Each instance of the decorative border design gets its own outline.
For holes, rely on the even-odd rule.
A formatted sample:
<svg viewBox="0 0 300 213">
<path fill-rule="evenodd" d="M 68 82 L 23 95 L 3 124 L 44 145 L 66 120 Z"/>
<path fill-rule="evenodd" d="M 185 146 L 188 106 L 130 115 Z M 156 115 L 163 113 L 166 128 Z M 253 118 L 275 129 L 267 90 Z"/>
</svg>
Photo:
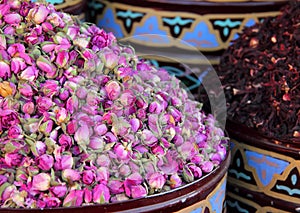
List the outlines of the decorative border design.
<svg viewBox="0 0 300 213">
<path fill-rule="evenodd" d="M 135 36 L 143 33 L 150 34 L 158 34 L 170 37 L 160 40 L 152 36 L 146 39 L 140 40 L 136 39 L 132 41 L 137 44 L 152 47 L 175 47 L 189 49 L 186 45 L 182 45 L 178 44 L 178 39 L 182 40 L 191 44 L 200 50 L 210 52 L 223 50 L 227 48 L 232 40 L 238 37 L 237 33 L 242 31 L 245 26 L 250 26 L 264 18 L 270 16 L 275 16 L 280 12 L 262 12 L 252 13 L 230 14 L 208 14 L 202 15 L 194 13 L 174 11 L 161 11 L 150 8 L 145 8 L 137 6 L 132 6 L 127 4 L 102 0 L 95 0 L 99 3 L 106 6 L 105 7 L 101 14 L 97 14 L 97 24 L 106 30 L 111 31 L 119 38 Z M 119 10 L 123 11 L 122 18 L 118 13 Z M 136 17 L 137 13 L 139 15 L 138 20 Z"/>
<path fill-rule="evenodd" d="M 214 190 L 208 195 L 206 199 L 192 205 L 177 212 L 178 213 L 184 213 L 188 212 L 195 213 L 195 212 L 200 213 L 206 213 L 208 208 L 209 212 L 219 213 L 223 213 L 223 205 L 225 201 L 226 187 L 227 174 L 225 174 L 221 181 L 218 184 Z"/>
<path fill-rule="evenodd" d="M 261 193 L 271 198 L 297 204 L 300 204 L 300 159 L 295 159 L 291 157 L 268 150 L 264 150 L 244 143 L 236 140 L 232 140 L 232 149 L 231 147 L 232 156 L 231 165 L 228 171 L 228 185 L 243 188 L 256 193 Z M 238 199 L 244 203 L 254 205 L 245 197 L 241 197 Z M 231 198 L 237 199 L 233 195 L 235 191 L 229 191 L 228 194 Z M 248 178 L 240 178 L 247 174 L 251 174 Z"/>
</svg>

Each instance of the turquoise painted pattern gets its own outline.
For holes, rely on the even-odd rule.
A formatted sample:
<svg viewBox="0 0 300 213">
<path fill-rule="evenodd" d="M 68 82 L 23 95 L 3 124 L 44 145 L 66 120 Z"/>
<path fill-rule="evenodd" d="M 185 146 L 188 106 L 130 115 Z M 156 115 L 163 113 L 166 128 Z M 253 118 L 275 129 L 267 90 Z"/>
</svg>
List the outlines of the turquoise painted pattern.
<svg viewBox="0 0 300 213">
<path fill-rule="evenodd" d="M 45 0 L 48 2 L 52 4 L 61 4 L 65 1 L 63 0 Z M 32 0 L 32 2 L 37 2 L 37 0 Z"/>
<path fill-rule="evenodd" d="M 289 162 L 266 155 L 261 154 L 253 151 L 246 150 L 245 153 L 246 157 L 248 160 L 248 165 L 252 167 L 256 170 L 256 173 L 261 183 L 265 186 L 269 185 L 273 178 L 275 174 L 276 174 L 280 175 L 286 169 L 289 164 Z"/>
<path fill-rule="evenodd" d="M 122 31 L 122 29 L 118 23 L 117 22 L 116 24 L 115 17 L 114 13 L 112 9 L 108 8 L 103 15 L 104 16 L 100 19 L 99 20 L 97 24 L 99 27 L 103 28 L 108 32 L 112 32 L 117 38 L 121 38 L 125 36 L 124 35 Z"/>
<path fill-rule="evenodd" d="M 223 181 L 223 182 L 218 191 L 211 197 L 209 201 L 212 207 L 212 212 L 218 213 L 222 213 L 223 209 L 223 201 L 225 200 L 226 188 L 226 181 Z"/>
</svg>

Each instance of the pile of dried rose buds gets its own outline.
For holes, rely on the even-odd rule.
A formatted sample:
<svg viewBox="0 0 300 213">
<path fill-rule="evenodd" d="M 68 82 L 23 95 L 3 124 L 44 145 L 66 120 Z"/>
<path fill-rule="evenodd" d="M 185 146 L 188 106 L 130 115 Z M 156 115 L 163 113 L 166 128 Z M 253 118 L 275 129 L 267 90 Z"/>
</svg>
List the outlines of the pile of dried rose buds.
<svg viewBox="0 0 300 213">
<path fill-rule="evenodd" d="M 201 110 L 201 104 L 189 99 L 186 91 L 180 88 L 179 81 L 162 70 L 158 70 L 136 56 L 132 48 L 119 45 L 112 34 L 105 32 L 94 25 L 79 22 L 69 15 L 55 10 L 53 5 L 17 0 L 0 0 L 0 177 L 0 207 L 25 208 L 46 208 L 76 206 L 107 203 L 139 198 L 173 189 L 193 181 L 210 172 L 225 159 L 228 141 L 221 129 L 217 127 L 213 116 L 204 114 Z"/>
</svg>

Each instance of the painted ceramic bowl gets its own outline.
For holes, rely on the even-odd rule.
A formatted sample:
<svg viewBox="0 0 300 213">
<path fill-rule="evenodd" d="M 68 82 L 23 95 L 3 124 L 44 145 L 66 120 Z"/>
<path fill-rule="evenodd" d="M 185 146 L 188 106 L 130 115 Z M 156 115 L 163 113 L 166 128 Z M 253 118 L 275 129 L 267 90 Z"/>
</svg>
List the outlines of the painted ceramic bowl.
<svg viewBox="0 0 300 213">
<path fill-rule="evenodd" d="M 214 65 L 219 63 L 219 57 L 222 53 L 229 45 L 231 40 L 235 39 L 245 26 L 249 26 L 264 19 L 265 17 L 277 15 L 280 7 L 286 4 L 287 0 L 229 0 L 225 1 L 221 0 L 188 0 L 184 1 L 172 0 L 115 0 L 111 1 L 105 0 L 90 0 L 89 5 L 92 11 L 90 17 L 90 21 L 96 22 L 98 26 L 102 27 L 107 31 L 112 31 L 117 38 L 125 38 L 132 37 L 132 42 L 135 46 L 141 46 L 140 50 L 153 49 L 157 53 L 162 51 L 171 54 L 184 52 L 185 55 L 190 53 L 184 51 L 196 50 L 200 51 L 209 59 L 210 63 Z M 182 61 L 188 63 L 199 65 L 199 59 L 192 54 L 187 57 L 183 57 Z M 143 34 L 154 34 L 162 36 L 158 37 L 152 35 L 140 37 L 138 37 Z M 161 61 L 168 61 L 168 58 L 155 58 Z M 191 46 L 186 45 L 187 41 Z"/>
<path fill-rule="evenodd" d="M 173 212 L 175 211 L 179 213 L 194 212 L 205 212 L 225 213 L 226 211 L 225 203 L 227 171 L 230 163 L 230 152 L 228 152 L 226 159 L 215 169 L 211 173 L 192 183 L 167 192 L 138 199 L 132 199 L 127 201 L 116 203 L 78 207 L 46 209 L 42 210 L 43 213 L 79 213 L 86 212 L 93 213 L 116 212 L 125 213 L 160 212 Z M 41 212 L 40 209 L 9 209 L 1 208 L 0 213 L 16 213 L 20 212 L 25 213 L 34 213 Z"/>
<path fill-rule="evenodd" d="M 227 204 L 228 212 L 247 212 L 252 213 L 257 212 L 300 212 L 300 170 L 299 163 L 300 157 L 299 155 L 300 149 L 291 144 L 277 140 L 268 138 L 259 134 L 258 132 L 243 125 L 228 121 L 227 126 L 228 133 L 232 140 L 232 161 L 228 173 Z"/>
</svg>

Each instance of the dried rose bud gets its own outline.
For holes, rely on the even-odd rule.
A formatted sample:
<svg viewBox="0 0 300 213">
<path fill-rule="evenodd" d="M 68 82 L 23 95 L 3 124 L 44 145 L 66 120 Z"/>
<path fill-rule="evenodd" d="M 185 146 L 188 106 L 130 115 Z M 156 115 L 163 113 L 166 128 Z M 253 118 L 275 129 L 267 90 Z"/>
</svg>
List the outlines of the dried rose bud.
<svg viewBox="0 0 300 213">
<path fill-rule="evenodd" d="M 114 151 L 118 158 L 122 160 L 128 160 L 130 159 L 129 155 L 130 157 L 130 154 L 126 147 L 125 147 L 121 144 L 119 143 L 114 146 Z"/>
<path fill-rule="evenodd" d="M 58 107 L 53 110 L 55 113 L 55 117 L 58 124 L 65 123 L 68 119 L 68 112 L 65 108 L 61 107 Z"/>
<path fill-rule="evenodd" d="M 124 190 L 123 183 L 120 181 L 116 180 L 113 180 L 109 181 L 108 185 L 107 185 L 112 193 L 115 194 L 119 194 L 124 192 Z"/>
<path fill-rule="evenodd" d="M 74 164 L 74 160 L 71 154 L 66 154 L 62 155 L 60 163 L 61 165 L 61 169 L 63 170 L 68 169 L 72 169 L 72 168 Z"/>
<path fill-rule="evenodd" d="M 19 85 L 18 89 L 21 94 L 22 95 L 26 97 L 32 97 L 34 93 L 32 88 L 29 84 L 25 83 L 24 83 L 20 85 Z"/>
<path fill-rule="evenodd" d="M 53 120 L 49 120 L 43 123 L 39 126 L 39 132 L 43 133 L 44 135 L 49 136 L 53 128 L 54 123 Z"/>
<path fill-rule="evenodd" d="M 75 121 L 74 120 L 70 121 L 67 125 L 67 133 L 71 135 L 75 134 L 76 131 L 78 127 L 78 123 Z"/>
<path fill-rule="evenodd" d="M 91 185 L 94 181 L 95 179 L 95 174 L 90 170 L 86 170 L 84 171 L 83 171 L 82 175 L 82 179 L 83 183 L 87 185 Z"/>
<path fill-rule="evenodd" d="M 200 168 L 201 168 L 203 172 L 208 173 L 212 171 L 214 167 L 213 163 L 209 161 L 204 161 L 206 162 L 202 162 L 200 166 Z"/>
<path fill-rule="evenodd" d="M 8 24 L 13 24 L 13 25 L 15 24 L 16 25 L 20 23 L 22 19 L 22 16 L 19 14 L 15 13 L 12 13 L 4 15 L 4 17 L 3 17 L 5 22 Z"/>
<path fill-rule="evenodd" d="M 55 61 L 59 68 L 63 68 L 66 67 L 67 63 L 68 65 L 69 59 L 69 53 L 67 51 L 63 50 L 59 51 L 57 54 L 56 61 Z"/>
<path fill-rule="evenodd" d="M 46 154 L 44 154 L 40 156 L 36 159 L 37 163 L 37 166 L 41 169 L 45 171 L 47 171 L 51 169 L 53 167 L 54 163 L 54 158 L 50 155 Z"/>
<path fill-rule="evenodd" d="M 93 190 L 93 202 L 96 203 L 102 204 L 104 203 L 108 203 L 110 199 L 110 193 L 109 189 L 106 185 L 102 184 L 99 184 L 95 186 Z"/>
<path fill-rule="evenodd" d="M 72 139 L 69 135 L 63 134 L 61 135 L 60 136 L 58 140 L 58 143 L 66 150 L 70 149 L 70 147 L 71 147 L 73 143 Z"/>
<path fill-rule="evenodd" d="M 10 83 L 6 81 L 2 81 L 4 82 L 0 82 L 0 96 L 4 97 L 4 98 L 13 94 L 13 89 Z M 1 70 L 1 66 L 0 68 Z M 0 74 L 1 76 L 1 72 Z"/>
<path fill-rule="evenodd" d="M 144 129 L 142 133 L 141 138 L 144 144 L 151 147 L 157 144 L 158 139 L 156 138 L 152 132 L 146 129 Z"/>
<path fill-rule="evenodd" d="M 131 118 L 133 119 L 130 119 L 129 123 L 130 123 L 132 131 L 135 132 L 136 132 L 142 127 L 142 123 L 139 119 L 135 118 Z"/>
<path fill-rule="evenodd" d="M 101 136 L 107 133 L 107 129 L 108 130 L 106 125 L 104 124 L 99 124 L 101 125 L 96 125 L 94 128 L 94 133 L 95 131 L 96 135 Z"/>
<path fill-rule="evenodd" d="M 109 81 L 105 86 L 105 90 L 109 99 L 111 100 L 115 100 L 119 97 L 121 90 L 121 88 L 118 82 L 114 81 Z"/>
<path fill-rule="evenodd" d="M 8 138 L 13 139 L 21 139 L 25 136 L 22 135 L 23 132 L 21 126 L 17 125 L 13 125 L 15 126 L 11 126 L 8 130 Z"/>
<path fill-rule="evenodd" d="M 11 71 L 16 74 L 18 74 L 20 71 L 25 69 L 27 65 L 26 64 L 25 60 L 23 58 L 19 57 L 15 57 L 11 59 Z"/>
<path fill-rule="evenodd" d="M 56 197 L 61 198 L 65 196 L 67 192 L 67 188 L 66 185 L 57 185 L 59 186 L 54 186 L 50 187 L 50 190 Z"/>
<path fill-rule="evenodd" d="M 110 175 L 109 171 L 107 167 L 101 167 L 97 169 L 96 174 L 96 180 L 102 183 L 105 183 L 105 185 L 108 181 Z"/>
<path fill-rule="evenodd" d="M 89 188 L 85 188 L 83 189 L 84 193 L 84 202 L 87 203 L 91 203 L 92 202 L 93 194 L 92 190 L 88 189 Z"/>
<path fill-rule="evenodd" d="M 58 94 L 59 88 L 59 83 L 57 81 L 53 80 L 47 80 L 42 84 L 41 85 L 41 90 L 45 96 L 50 97 L 51 97 Z"/>
<path fill-rule="evenodd" d="M 20 75 L 20 79 L 26 80 L 28 81 L 32 81 L 36 80 L 36 79 L 38 75 L 38 69 L 36 67 L 32 66 L 28 66 L 25 70 L 22 71 Z"/>
<path fill-rule="evenodd" d="M 50 10 L 44 5 L 41 4 L 29 10 L 28 17 L 30 20 L 37 24 L 39 24 L 43 23 L 46 19 L 50 12 Z"/>
<path fill-rule="evenodd" d="M 178 173 L 174 173 L 176 174 L 172 174 L 169 181 L 169 184 L 171 188 L 176 188 L 182 185 L 182 180 L 179 176 Z"/>
<path fill-rule="evenodd" d="M 15 111 L 7 109 L 8 110 L 1 110 L 0 113 L 0 125 L 2 128 L 6 128 L 7 129 L 11 127 L 12 126 L 16 125 L 20 123 L 20 121 L 18 117 L 18 115 Z"/>
<path fill-rule="evenodd" d="M 195 178 L 199 178 L 202 177 L 202 172 L 201 168 L 200 168 L 197 166 L 193 165 L 189 165 L 189 168 L 190 170 L 193 174 Z"/>
<path fill-rule="evenodd" d="M 41 56 L 37 59 L 36 63 L 39 69 L 43 70 L 42 71 L 46 73 L 46 77 L 48 78 L 52 78 L 56 77 L 57 73 L 57 69 L 54 64 L 52 64 L 50 60 L 45 58 L 46 57 Z"/>
<path fill-rule="evenodd" d="M 141 185 L 137 185 L 135 186 L 131 186 L 131 197 L 134 198 L 141 198 L 146 196 L 147 195 L 147 191 L 146 191 L 145 187 L 144 187 Z"/>
<path fill-rule="evenodd" d="M 22 107 L 22 109 L 23 113 L 28 114 L 29 114 L 29 115 L 33 113 L 35 109 L 34 104 L 33 102 L 26 102 Z"/>
<path fill-rule="evenodd" d="M 71 190 L 67 196 L 65 198 L 63 202 L 63 206 L 65 207 L 76 206 L 81 206 L 81 205 L 83 201 L 84 191 L 82 190 Z"/>
<path fill-rule="evenodd" d="M 104 149 L 105 143 L 103 139 L 99 137 L 91 137 L 89 145 L 88 145 L 91 149 L 96 150 L 102 151 Z"/>
<path fill-rule="evenodd" d="M 166 179 L 164 175 L 159 172 L 156 172 L 152 174 L 148 179 L 149 186 L 154 189 L 162 189 L 166 182 Z"/>
<path fill-rule="evenodd" d="M 67 181 L 71 181 L 72 182 L 80 180 L 81 176 L 79 172 L 75 170 L 71 169 L 66 169 L 62 171 L 62 176 L 63 180 Z"/>
<path fill-rule="evenodd" d="M 10 67 L 6 61 L 4 61 L 0 60 L 0 77 L 4 79 L 6 79 L 10 77 L 11 77 L 11 71 Z"/>
<path fill-rule="evenodd" d="M 50 184 L 51 178 L 49 174 L 45 173 L 40 173 L 34 176 L 33 177 L 32 184 L 32 188 L 33 190 L 44 191 L 48 190 L 50 188 Z"/>
<path fill-rule="evenodd" d="M 108 156 L 103 154 L 104 155 L 99 155 L 97 158 L 96 162 L 98 166 L 103 167 L 109 167 L 110 163 L 111 160 L 110 160 Z"/>
</svg>

